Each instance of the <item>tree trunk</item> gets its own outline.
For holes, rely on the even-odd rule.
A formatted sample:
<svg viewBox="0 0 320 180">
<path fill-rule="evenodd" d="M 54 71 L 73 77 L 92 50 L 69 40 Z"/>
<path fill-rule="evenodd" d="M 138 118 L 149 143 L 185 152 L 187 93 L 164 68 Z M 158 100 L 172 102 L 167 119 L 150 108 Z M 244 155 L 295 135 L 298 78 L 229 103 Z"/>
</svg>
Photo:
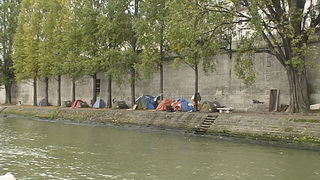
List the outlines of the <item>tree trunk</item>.
<svg viewBox="0 0 320 180">
<path fill-rule="evenodd" d="M 195 86 L 194 101 L 194 105 L 195 111 L 198 111 L 198 97 L 197 99 L 198 90 L 199 86 L 198 88 L 199 80 L 198 75 L 199 77 L 198 65 L 196 64 L 194 69 L 195 71 Z"/>
<path fill-rule="evenodd" d="M 131 107 L 133 107 L 135 103 L 135 70 L 132 66 L 131 71 Z"/>
<path fill-rule="evenodd" d="M 108 95 L 107 104 L 107 108 L 112 108 L 112 79 L 110 75 L 108 78 Z"/>
<path fill-rule="evenodd" d="M 161 33 L 160 46 L 160 54 L 161 62 L 159 63 L 160 83 L 160 100 L 162 101 L 164 98 L 164 93 L 163 95 L 164 89 L 164 79 L 163 68 L 163 64 L 165 56 L 164 43 L 164 31 L 165 27 L 164 23 L 161 23 L 161 28 L 160 35 Z M 163 8 L 163 10 L 165 6 L 165 2 L 164 0 L 161 4 L 161 8 Z"/>
<path fill-rule="evenodd" d="M 37 78 L 34 78 L 33 81 L 33 88 L 34 86 L 33 91 L 33 106 L 37 106 Z"/>
<path fill-rule="evenodd" d="M 5 95 L 6 95 L 5 99 L 5 103 L 10 104 L 12 103 L 12 92 L 11 94 L 12 83 L 8 83 L 10 84 L 6 84 L 5 87 Z"/>
<path fill-rule="evenodd" d="M 58 79 L 57 82 L 58 80 L 57 94 L 57 106 L 60 107 L 61 105 L 61 75 L 58 75 Z"/>
<path fill-rule="evenodd" d="M 75 102 L 76 98 L 76 85 L 75 81 L 77 80 L 73 79 L 72 80 L 72 102 Z"/>
<path fill-rule="evenodd" d="M 159 67 L 160 75 L 160 100 L 163 100 L 164 98 L 163 91 L 164 93 L 164 84 L 163 86 L 164 82 L 164 77 L 163 70 L 163 66 L 162 62 L 159 66 L 161 67 Z"/>
<path fill-rule="evenodd" d="M 48 106 L 49 104 L 49 91 L 48 93 L 49 89 L 49 78 L 47 77 L 45 77 L 45 97 L 44 98 L 45 102 L 45 106 Z"/>
<path fill-rule="evenodd" d="M 287 112 L 295 113 L 302 112 L 309 110 L 309 102 L 307 86 L 306 71 L 304 70 L 302 71 L 297 69 L 289 68 L 287 70 L 287 74 L 289 82 L 289 87 L 290 99 L 289 106 Z"/>
<path fill-rule="evenodd" d="M 92 103 L 91 101 L 92 107 L 97 100 L 97 75 L 95 74 L 92 76 L 93 80 L 92 93 L 93 91 L 92 98 Z"/>
<path fill-rule="evenodd" d="M 134 67 L 134 64 L 136 63 L 132 63 L 131 68 L 131 101 L 131 107 L 133 107 L 135 103 L 135 87 L 136 75 L 136 71 Z M 138 41 L 136 36 L 134 36 L 138 33 L 134 30 L 134 35 L 131 40 L 132 49 L 135 54 L 138 55 L 140 53 L 137 48 L 137 41 Z M 138 18 L 139 6 L 139 4 L 141 0 L 134 0 L 134 18 Z"/>
</svg>

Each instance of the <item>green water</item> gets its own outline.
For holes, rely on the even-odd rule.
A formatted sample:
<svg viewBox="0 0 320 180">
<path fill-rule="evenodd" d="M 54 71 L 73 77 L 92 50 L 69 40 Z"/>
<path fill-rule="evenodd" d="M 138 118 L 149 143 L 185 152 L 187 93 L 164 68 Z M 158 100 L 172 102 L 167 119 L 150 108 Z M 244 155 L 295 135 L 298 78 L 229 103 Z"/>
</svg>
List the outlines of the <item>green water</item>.
<svg viewBox="0 0 320 180">
<path fill-rule="evenodd" d="M 0 175 L 10 172 L 19 179 L 28 179 L 32 180 L 43 179 L 115 179 L 138 180 L 142 179 L 181 180 L 242 179 L 263 180 L 275 179 L 280 180 L 305 180 L 320 179 L 320 152 L 308 151 L 284 148 L 221 141 L 200 137 L 187 136 L 182 134 L 176 134 L 115 128 L 58 123 L 12 118 L 0 118 Z"/>
</svg>

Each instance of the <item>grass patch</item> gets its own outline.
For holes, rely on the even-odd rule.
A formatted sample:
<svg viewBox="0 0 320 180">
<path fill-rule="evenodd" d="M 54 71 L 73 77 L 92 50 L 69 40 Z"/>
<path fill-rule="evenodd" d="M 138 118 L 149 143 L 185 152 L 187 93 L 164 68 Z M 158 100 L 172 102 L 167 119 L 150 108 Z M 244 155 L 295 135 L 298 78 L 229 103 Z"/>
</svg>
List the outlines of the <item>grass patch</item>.
<svg viewBox="0 0 320 180">
<path fill-rule="evenodd" d="M 291 119 L 288 121 L 295 122 L 299 122 L 314 123 L 320 123 L 320 120 L 312 119 Z"/>
<path fill-rule="evenodd" d="M 282 130 L 285 132 L 292 132 L 293 130 L 293 128 L 291 127 L 286 127 Z"/>
<path fill-rule="evenodd" d="M 57 119 L 60 113 L 60 110 L 59 109 L 57 110 L 52 113 L 50 118 L 53 120 L 53 119 Z"/>
</svg>

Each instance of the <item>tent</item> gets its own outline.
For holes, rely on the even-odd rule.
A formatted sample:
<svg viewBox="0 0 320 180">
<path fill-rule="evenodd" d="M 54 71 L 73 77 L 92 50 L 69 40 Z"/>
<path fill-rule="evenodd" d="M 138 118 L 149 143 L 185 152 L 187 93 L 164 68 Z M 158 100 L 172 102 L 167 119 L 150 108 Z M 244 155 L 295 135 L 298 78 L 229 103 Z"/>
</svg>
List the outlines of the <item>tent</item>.
<svg viewBox="0 0 320 180">
<path fill-rule="evenodd" d="M 188 105 L 190 104 L 187 100 L 183 98 L 180 98 L 178 99 L 174 102 L 172 106 L 175 112 L 176 111 L 180 111 L 187 112 L 192 111 L 194 110 L 192 105 Z"/>
<path fill-rule="evenodd" d="M 114 101 L 113 104 L 112 108 L 113 107 L 115 109 L 124 109 L 128 108 L 128 107 L 125 101 Z"/>
<path fill-rule="evenodd" d="M 155 97 L 150 95 L 145 95 L 138 97 L 135 102 L 136 106 L 136 109 L 156 109 L 157 105 L 157 102 Z"/>
<path fill-rule="evenodd" d="M 82 103 L 81 101 L 78 107 L 82 108 L 86 108 L 91 107 L 86 103 L 88 102 L 84 101 Z"/>
<path fill-rule="evenodd" d="M 81 100 L 77 100 L 74 102 L 73 103 L 71 107 L 74 108 L 79 107 L 81 102 L 84 102 Z"/>
<path fill-rule="evenodd" d="M 62 105 L 60 106 L 65 107 L 71 107 L 72 106 L 72 102 L 70 101 L 63 101 Z"/>
<path fill-rule="evenodd" d="M 106 103 L 103 99 L 99 99 L 94 103 L 93 108 L 105 108 L 106 107 Z"/>
<path fill-rule="evenodd" d="M 215 112 L 219 111 L 216 109 L 221 107 L 221 106 L 219 102 L 218 101 L 208 102 L 210 101 L 205 101 L 202 106 L 200 110 L 198 111 L 203 112 Z"/>
<path fill-rule="evenodd" d="M 171 99 L 165 99 L 161 101 L 157 107 L 156 110 L 161 111 L 166 111 L 167 107 L 167 106 L 171 105 L 174 101 Z"/>
<path fill-rule="evenodd" d="M 45 99 L 42 99 L 38 104 L 38 106 L 42 107 L 43 106 L 48 106 L 49 105 Z"/>
</svg>

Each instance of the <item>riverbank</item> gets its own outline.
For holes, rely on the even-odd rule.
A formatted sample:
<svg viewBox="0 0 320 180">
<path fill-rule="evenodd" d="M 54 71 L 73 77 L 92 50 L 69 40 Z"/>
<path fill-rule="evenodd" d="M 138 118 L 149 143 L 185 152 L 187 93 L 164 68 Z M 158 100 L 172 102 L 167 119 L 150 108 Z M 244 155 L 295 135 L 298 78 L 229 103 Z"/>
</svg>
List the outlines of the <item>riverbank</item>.
<svg viewBox="0 0 320 180">
<path fill-rule="evenodd" d="M 198 134 L 209 137 L 230 138 L 234 138 L 257 143 L 278 144 L 287 145 L 299 148 L 304 148 L 316 150 L 320 150 L 320 113 L 298 114 L 270 113 L 212 113 L 180 112 L 174 113 L 170 112 L 125 110 L 105 109 L 79 108 L 74 109 L 70 108 L 46 107 L 22 106 L 1 106 L 0 111 L 2 116 L 18 115 L 19 117 L 49 119 L 53 121 L 59 121 L 79 123 L 99 125 L 113 125 L 120 126 L 133 125 L 147 127 L 155 127 L 161 130 L 168 129 L 180 130 L 188 134 Z"/>
</svg>

